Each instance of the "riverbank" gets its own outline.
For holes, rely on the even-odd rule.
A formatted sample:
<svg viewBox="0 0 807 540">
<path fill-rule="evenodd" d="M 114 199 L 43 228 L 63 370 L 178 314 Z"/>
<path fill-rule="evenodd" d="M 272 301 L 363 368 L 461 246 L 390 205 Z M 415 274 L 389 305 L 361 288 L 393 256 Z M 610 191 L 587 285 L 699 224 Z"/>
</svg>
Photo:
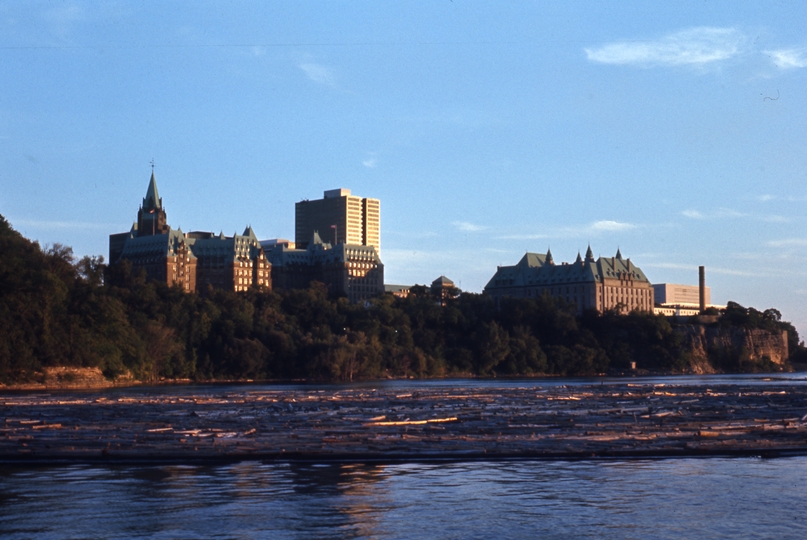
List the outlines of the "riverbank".
<svg viewBox="0 0 807 540">
<path fill-rule="evenodd" d="M 807 386 L 782 384 L 717 386 L 632 384 L 627 383 L 542 387 L 485 387 L 463 388 L 413 386 L 411 391 L 398 388 L 316 388 L 287 390 L 192 388 L 115 392 L 39 394 L 8 394 L 0 396 L 6 419 L 0 427 L 0 461 L 31 464 L 87 462 L 140 463 L 207 463 L 252 460 L 277 461 L 414 461 L 490 459 L 578 459 L 601 458 L 807 454 Z"/>
</svg>

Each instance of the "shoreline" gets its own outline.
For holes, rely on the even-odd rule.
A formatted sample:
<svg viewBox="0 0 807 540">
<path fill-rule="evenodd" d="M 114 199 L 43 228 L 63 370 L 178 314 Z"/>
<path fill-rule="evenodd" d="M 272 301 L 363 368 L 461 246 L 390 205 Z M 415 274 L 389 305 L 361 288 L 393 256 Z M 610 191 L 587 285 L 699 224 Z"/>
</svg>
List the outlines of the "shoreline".
<svg viewBox="0 0 807 540">
<path fill-rule="evenodd" d="M 248 387 L 236 389 L 198 388 L 198 392 L 150 394 L 147 390 L 114 397 L 104 393 L 67 392 L 54 395 L 0 395 L 7 416 L 0 428 L 0 464 L 23 466 L 58 464 L 220 464 L 244 461 L 289 462 L 405 462 L 685 458 L 694 457 L 771 457 L 807 455 L 807 387 L 775 382 L 768 385 L 725 384 L 714 390 L 698 384 L 640 384 L 623 382 L 537 388 L 353 388 L 268 390 Z"/>
<path fill-rule="evenodd" d="M 807 371 L 807 365 L 802 369 L 797 366 L 787 366 L 792 368 L 775 372 L 743 373 L 683 373 L 662 371 L 658 372 L 640 369 L 630 372 L 603 373 L 592 375 L 568 376 L 545 374 L 513 375 L 504 377 L 488 376 L 484 377 L 468 373 L 454 373 L 443 376 L 418 378 L 412 376 L 359 379 L 348 381 L 320 380 L 316 379 L 215 379 L 205 380 L 183 379 L 163 379 L 156 381 L 144 381 L 138 380 L 129 375 L 112 380 L 105 378 L 98 368 L 73 368 L 65 367 L 49 368 L 43 373 L 38 373 L 37 377 L 46 381 L 42 383 L 31 382 L 8 384 L 0 384 L 0 393 L 7 392 L 12 393 L 17 392 L 72 391 L 83 392 L 119 388 L 181 387 L 196 385 L 202 386 L 231 385 L 304 385 L 369 383 L 389 381 L 423 381 L 456 379 L 479 380 L 522 380 L 529 381 L 543 379 L 549 380 L 570 379 L 623 379 L 627 380 L 646 377 L 683 377 L 710 375 L 755 375 L 762 376 Z"/>
</svg>

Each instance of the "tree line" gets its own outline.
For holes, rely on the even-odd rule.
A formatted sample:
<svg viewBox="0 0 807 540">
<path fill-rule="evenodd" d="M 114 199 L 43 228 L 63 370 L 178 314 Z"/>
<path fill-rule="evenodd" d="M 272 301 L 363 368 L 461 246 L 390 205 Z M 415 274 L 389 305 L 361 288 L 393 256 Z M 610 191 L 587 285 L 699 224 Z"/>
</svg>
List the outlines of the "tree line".
<svg viewBox="0 0 807 540">
<path fill-rule="evenodd" d="M 107 267 L 101 257 L 75 258 L 70 248 L 58 244 L 44 248 L 22 236 L 0 215 L 0 378 L 5 384 L 30 380 L 46 366 L 99 367 L 110 379 L 127 372 L 141 380 L 299 379 L 337 381 L 390 377 L 577 375 L 589 375 L 629 369 L 631 362 L 649 370 L 684 371 L 691 359 L 682 337 L 665 317 L 642 313 L 620 314 L 589 311 L 577 317 L 574 306 L 548 296 L 532 299 L 506 299 L 498 310 L 488 295 L 452 291 L 448 299 L 436 298 L 427 286 L 414 286 L 406 299 L 386 294 L 362 304 L 351 304 L 344 298 L 330 298 L 324 284 L 314 282 L 308 289 L 238 293 L 211 289 L 200 295 L 149 280 L 126 261 Z M 794 359 L 805 355 L 796 331 L 776 310 L 759 311 L 732 303 L 717 324 L 788 330 Z"/>
</svg>

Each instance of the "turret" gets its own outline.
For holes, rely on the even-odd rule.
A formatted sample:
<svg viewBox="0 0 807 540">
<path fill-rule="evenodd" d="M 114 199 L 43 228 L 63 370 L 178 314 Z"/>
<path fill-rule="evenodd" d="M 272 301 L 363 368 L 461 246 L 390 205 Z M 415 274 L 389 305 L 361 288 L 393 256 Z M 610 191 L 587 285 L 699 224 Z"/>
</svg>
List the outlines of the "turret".
<svg viewBox="0 0 807 540">
<path fill-rule="evenodd" d="M 166 234 L 170 229 L 167 224 L 167 217 L 160 198 L 158 192 L 154 171 L 152 169 L 152 173 L 146 195 L 138 212 L 137 237 L 157 235 L 160 234 Z"/>
</svg>

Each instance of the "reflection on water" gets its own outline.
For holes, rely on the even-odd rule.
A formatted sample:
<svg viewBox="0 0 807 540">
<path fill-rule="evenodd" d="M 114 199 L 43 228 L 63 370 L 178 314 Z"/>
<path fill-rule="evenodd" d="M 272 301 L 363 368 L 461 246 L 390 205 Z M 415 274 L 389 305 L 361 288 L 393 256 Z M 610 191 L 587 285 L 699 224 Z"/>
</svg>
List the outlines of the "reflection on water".
<svg viewBox="0 0 807 540">
<path fill-rule="evenodd" d="M 595 462 L 528 462 L 384 465 L 310 464 L 266 464 L 250 462 L 218 467 L 66 467 L 0 470 L 0 534 L 5 538 L 53 537 L 68 538 L 187 538 L 210 537 L 241 538 L 481 538 L 565 537 L 670 538 L 690 537 L 733 538 L 740 536 L 801 539 L 807 532 L 802 514 L 807 502 L 807 458 L 770 459 L 696 459 Z"/>
</svg>

